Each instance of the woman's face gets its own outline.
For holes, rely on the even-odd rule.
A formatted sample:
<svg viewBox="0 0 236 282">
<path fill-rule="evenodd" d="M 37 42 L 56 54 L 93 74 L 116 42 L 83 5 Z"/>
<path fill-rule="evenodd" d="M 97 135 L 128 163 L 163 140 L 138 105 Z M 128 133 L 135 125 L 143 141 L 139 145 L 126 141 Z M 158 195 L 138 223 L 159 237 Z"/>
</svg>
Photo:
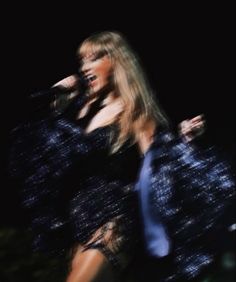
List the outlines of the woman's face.
<svg viewBox="0 0 236 282">
<path fill-rule="evenodd" d="M 97 54 L 89 53 L 91 54 L 87 54 L 81 58 L 81 71 L 84 79 L 85 79 L 89 94 L 96 95 L 106 90 L 106 89 L 110 91 L 112 86 L 111 80 L 112 72 L 112 64 L 110 58 L 105 54 Z"/>
</svg>

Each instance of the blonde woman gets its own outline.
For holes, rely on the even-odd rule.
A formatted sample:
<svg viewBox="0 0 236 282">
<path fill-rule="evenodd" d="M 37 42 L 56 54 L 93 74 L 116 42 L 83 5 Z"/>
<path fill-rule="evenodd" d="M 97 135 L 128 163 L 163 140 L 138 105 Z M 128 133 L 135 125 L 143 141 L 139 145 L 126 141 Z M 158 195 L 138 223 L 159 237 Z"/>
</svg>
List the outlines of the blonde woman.
<svg viewBox="0 0 236 282">
<path fill-rule="evenodd" d="M 33 211 L 33 228 L 35 232 L 35 246 L 39 249 L 49 249 L 53 252 L 70 249 L 71 257 L 71 266 L 66 282 L 107 281 L 115 281 L 119 272 L 127 266 L 138 243 L 141 239 L 139 221 L 139 207 L 136 196 L 135 187 L 142 162 L 153 143 L 154 137 L 169 127 L 168 121 L 160 107 L 155 100 L 147 80 L 136 55 L 122 35 L 117 32 L 102 32 L 93 35 L 82 42 L 77 53 L 80 66 L 80 74 L 68 77 L 55 84 L 52 89 L 54 93 L 63 89 L 72 94 L 68 95 L 71 102 L 64 112 L 58 112 L 34 123 L 30 122 L 15 130 L 14 136 L 22 136 L 17 139 L 15 153 L 22 151 L 13 162 L 17 174 L 19 175 L 19 166 L 24 172 L 25 189 L 24 194 L 24 204 Z M 190 141 L 203 123 L 202 116 L 183 123 L 182 132 L 186 140 Z M 80 83 L 84 83 L 85 91 L 78 91 Z M 53 105 L 57 107 L 57 99 Z"/>
</svg>

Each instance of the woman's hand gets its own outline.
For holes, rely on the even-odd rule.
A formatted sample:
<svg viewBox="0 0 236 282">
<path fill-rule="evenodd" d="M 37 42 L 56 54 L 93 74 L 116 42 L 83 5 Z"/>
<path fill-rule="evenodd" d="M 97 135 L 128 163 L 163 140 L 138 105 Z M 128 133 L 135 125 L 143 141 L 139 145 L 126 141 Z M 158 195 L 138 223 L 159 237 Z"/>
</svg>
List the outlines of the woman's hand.
<svg viewBox="0 0 236 282">
<path fill-rule="evenodd" d="M 203 115 L 199 115 L 191 119 L 187 119 L 181 122 L 179 126 L 179 133 L 183 138 L 186 142 L 190 142 L 197 137 L 203 134 L 203 133 L 205 129 L 205 120 L 203 119 Z"/>
<path fill-rule="evenodd" d="M 78 86 L 79 78 L 77 75 L 71 75 L 61 80 L 52 86 L 53 87 L 61 87 L 61 88 L 66 91 L 62 91 L 62 95 L 57 95 L 51 106 L 53 108 L 57 111 L 59 112 L 63 112 L 73 98 L 79 94 Z"/>
<path fill-rule="evenodd" d="M 73 91 L 77 89 L 77 87 L 79 80 L 78 76 L 74 74 L 75 75 L 71 75 L 61 80 L 55 84 L 54 83 L 53 87 L 60 86 L 61 86 L 69 90 Z"/>
</svg>

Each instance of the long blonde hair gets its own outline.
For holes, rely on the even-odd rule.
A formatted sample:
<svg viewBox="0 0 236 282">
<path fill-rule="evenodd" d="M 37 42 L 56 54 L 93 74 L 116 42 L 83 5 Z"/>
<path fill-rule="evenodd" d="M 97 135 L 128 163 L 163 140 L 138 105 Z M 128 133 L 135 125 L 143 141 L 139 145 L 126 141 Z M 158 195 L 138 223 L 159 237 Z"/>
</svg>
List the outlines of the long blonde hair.
<svg viewBox="0 0 236 282">
<path fill-rule="evenodd" d="M 158 127 L 158 125 L 168 125 L 168 122 L 163 112 L 154 97 L 151 89 L 145 75 L 139 62 L 138 57 L 128 44 L 123 35 L 118 32 L 106 31 L 94 34 L 86 39 L 80 46 L 78 50 L 78 55 L 82 56 L 90 51 L 90 53 L 104 53 L 109 56 L 113 65 L 113 74 L 114 90 L 117 95 L 121 98 L 124 105 L 124 110 L 120 116 L 119 121 L 119 132 L 112 146 L 112 152 L 116 152 L 128 139 L 132 138 L 135 143 L 135 130 L 143 130 L 148 121 L 154 121 Z"/>
</svg>

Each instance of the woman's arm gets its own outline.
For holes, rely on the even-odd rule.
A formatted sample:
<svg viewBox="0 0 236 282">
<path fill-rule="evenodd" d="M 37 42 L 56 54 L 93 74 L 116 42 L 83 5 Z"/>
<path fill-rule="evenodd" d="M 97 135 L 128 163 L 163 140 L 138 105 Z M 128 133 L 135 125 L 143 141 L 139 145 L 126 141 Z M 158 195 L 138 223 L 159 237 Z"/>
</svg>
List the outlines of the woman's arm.
<svg viewBox="0 0 236 282">
<path fill-rule="evenodd" d="M 191 119 L 187 119 L 183 121 L 179 124 L 179 134 L 183 139 L 186 142 L 190 142 L 194 140 L 197 137 L 203 134 L 205 127 L 205 122 L 203 118 L 203 115 L 199 115 Z M 136 135 L 136 137 L 140 150 L 144 155 L 147 150 L 148 150 L 153 141 L 153 137 L 155 130 L 156 126 L 155 126 L 154 122 L 150 121 L 146 125 L 144 129 L 139 131 Z"/>
</svg>

